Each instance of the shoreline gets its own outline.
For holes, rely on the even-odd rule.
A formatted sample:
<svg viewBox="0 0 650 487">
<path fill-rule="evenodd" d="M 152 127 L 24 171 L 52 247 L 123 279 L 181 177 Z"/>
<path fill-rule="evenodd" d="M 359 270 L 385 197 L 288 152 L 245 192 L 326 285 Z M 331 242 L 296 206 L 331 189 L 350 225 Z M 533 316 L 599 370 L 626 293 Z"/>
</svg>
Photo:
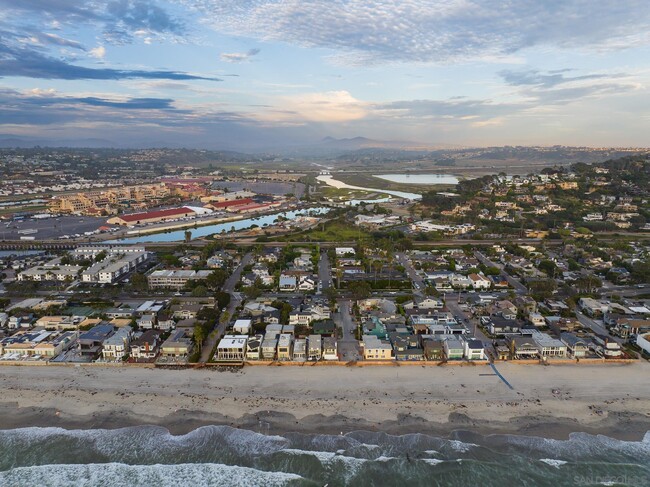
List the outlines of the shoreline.
<svg viewBox="0 0 650 487">
<path fill-rule="evenodd" d="M 641 441 L 650 428 L 650 365 L 646 363 L 595 366 L 580 369 L 500 366 L 500 371 L 515 388 L 510 391 L 499 379 L 484 368 L 369 368 L 364 370 L 337 367 L 316 369 L 258 367 L 240 371 L 85 368 L 52 368 L 30 367 L 3 368 L 0 380 L 0 429 L 31 427 L 61 427 L 67 429 L 109 429 L 148 425 L 165 427 L 174 435 L 187 433 L 201 426 L 225 425 L 268 434 L 304 433 L 337 435 L 359 430 L 384 432 L 393 435 L 416 433 L 445 437 L 461 434 L 535 436 L 566 440 L 572 432 L 598 434 L 621 440 Z"/>
</svg>

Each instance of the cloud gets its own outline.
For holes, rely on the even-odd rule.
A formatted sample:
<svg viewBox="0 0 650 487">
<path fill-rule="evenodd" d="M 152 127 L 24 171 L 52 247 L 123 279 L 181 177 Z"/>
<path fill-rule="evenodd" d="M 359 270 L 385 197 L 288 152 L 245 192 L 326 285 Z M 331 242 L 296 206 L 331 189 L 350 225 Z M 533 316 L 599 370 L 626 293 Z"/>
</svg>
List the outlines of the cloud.
<svg viewBox="0 0 650 487">
<path fill-rule="evenodd" d="M 491 62 L 507 59 L 514 53 L 532 47 L 572 48 L 597 50 L 626 48 L 650 43 L 650 3 L 645 0 L 543 0 L 402 0 L 398 3 L 375 0 L 201 0 L 182 0 L 185 4 L 198 11 L 215 30 L 267 41 L 280 41 L 303 47 L 327 48 L 334 51 L 332 59 L 345 64 L 362 65 L 390 62 L 432 62 L 443 63 L 481 59 Z"/>
<path fill-rule="evenodd" d="M 517 71 L 503 70 L 498 73 L 503 79 L 507 83 L 514 86 L 536 86 L 553 87 L 562 84 L 570 83 L 588 80 L 593 80 L 616 77 L 621 75 L 595 74 L 571 77 L 568 77 L 563 74 L 572 70 L 566 69 L 556 71 L 549 71 L 547 75 L 535 70 Z"/>
<path fill-rule="evenodd" d="M 476 100 L 460 98 L 451 98 L 446 100 L 415 100 L 397 101 L 381 104 L 374 104 L 372 107 L 375 114 L 383 118 L 418 121 L 437 120 L 488 120 L 516 113 L 529 107 L 526 103 L 496 103 L 489 100 Z"/>
<path fill-rule="evenodd" d="M 26 18 L 42 27 L 46 25 L 50 28 L 60 28 L 64 25 L 75 27 L 84 24 L 95 26 L 101 31 L 106 42 L 121 44 L 132 42 L 136 37 L 147 39 L 166 36 L 183 37 L 187 30 L 184 22 L 151 0 L 115 0 L 111 1 L 73 0 L 0 0 L 0 8 L 15 16 Z"/>
<path fill-rule="evenodd" d="M 585 98 L 626 93 L 639 88 L 638 84 L 631 82 L 626 74 L 620 73 L 610 74 L 598 73 L 575 76 L 568 76 L 564 74 L 572 71 L 567 69 L 546 72 L 544 73 L 536 70 L 518 71 L 505 70 L 498 73 L 507 84 L 518 89 L 517 94 L 529 100 L 538 106 L 567 104 Z"/>
<path fill-rule="evenodd" d="M 221 60 L 226 62 L 235 63 L 245 62 L 249 61 L 251 57 L 256 56 L 261 50 L 256 48 L 255 49 L 251 49 L 246 52 L 232 53 L 222 53 L 220 56 Z"/>
<path fill-rule="evenodd" d="M 98 47 L 91 49 L 90 48 L 89 54 L 93 57 L 98 58 L 96 59 L 101 59 L 105 58 L 106 50 L 104 46 L 98 46 Z"/>
<path fill-rule="evenodd" d="M 13 47 L 3 44 L 0 38 L 0 77 L 7 76 L 15 76 L 46 79 L 85 80 L 113 80 L 138 78 L 147 79 L 190 80 L 201 80 L 220 81 L 220 79 L 193 75 L 184 72 L 157 70 L 130 70 L 106 68 L 90 68 L 74 65 L 62 60 L 51 57 L 29 48 L 23 47 Z"/>
<path fill-rule="evenodd" d="M 266 111 L 256 115 L 262 120 L 282 122 L 283 121 L 302 122 L 306 121 L 328 123 L 336 123 L 347 122 L 364 118 L 367 114 L 367 104 L 353 97 L 349 92 L 343 90 L 318 93 L 310 93 L 279 97 L 274 106 L 283 108 Z"/>
</svg>

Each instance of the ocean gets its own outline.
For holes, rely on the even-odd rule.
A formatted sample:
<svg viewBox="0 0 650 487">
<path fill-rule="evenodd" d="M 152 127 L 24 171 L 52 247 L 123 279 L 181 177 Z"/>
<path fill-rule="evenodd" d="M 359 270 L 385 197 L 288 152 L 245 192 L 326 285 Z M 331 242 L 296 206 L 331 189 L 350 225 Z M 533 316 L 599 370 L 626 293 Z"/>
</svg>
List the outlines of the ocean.
<svg viewBox="0 0 650 487">
<path fill-rule="evenodd" d="M 607 437 L 576 433 L 566 440 L 507 435 L 482 436 L 468 432 L 455 432 L 449 439 L 416 433 L 397 436 L 374 432 L 358 431 L 340 435 L 322 435 L 291 433 L 277 436 L 223 426 L 201 427 L 185 435 L 172 435 L 163 427 L 143 426 L 109 430 L 67 430 L 59 428 L 25 428 L 0 431 L 0 486 L 17 486 L 167 486 L 463 486 L 610 486 L 621 485 L 638 487 L 650 485 L 650 433 L 640 442 L 614 440 Z"/>
</svg>

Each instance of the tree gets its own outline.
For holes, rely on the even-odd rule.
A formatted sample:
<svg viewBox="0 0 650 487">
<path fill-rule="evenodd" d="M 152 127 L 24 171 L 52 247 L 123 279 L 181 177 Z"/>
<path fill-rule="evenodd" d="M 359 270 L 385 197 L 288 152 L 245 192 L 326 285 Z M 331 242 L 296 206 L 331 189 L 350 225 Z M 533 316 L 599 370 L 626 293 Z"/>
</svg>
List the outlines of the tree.
<svg viewBox="0 0 650 487">
<path fill-rule="evenodd" d="M 371 292 L 371 287 L 369 283 L 364 281 L 355 281 L 350 284 L 348 288 L 352 295 L 353 299 L 358 300 L 366 299 L 370 296 Z"/>
<path fill-rule="evenodd" d="M 336 288 L 330 286 L 326 288 L 323 292 L 323 293 L 328 300 L 330 307 L 334 306 L 339 295 L 339 294 Z"/>
<path fill-rule="evenodd" d="M 137 273 L 133 273 L 130 279 L 133 289 L 141 291 L 148 289 L 148 282 L 146 277 L 144 274 L 136 272 Z"/>
<path fill-rule="evenodd" d="M 221 288 L 225 282 L 229 274 L 223 269 L 215 269 L 206 279 L 206 284 L 210 289 L 215 290 Z"/>
<path fill-rule="evenodd" d="M 189 243 L 191 241 L 192 237 L 192 232 L 188 230 L 187 229 L 184 233 L 184 239 L 185 243 Z"/>
<path fill-rule="evenodd" d="M 208 290 L 205 286 L 201 285 L 197 285 L 191 292 L 191 296 L 196 297 L 204 297 L 208 295 Z"/>
<path fill-rule="evenodd" d="M 196 325 L 194 328 L 193 337 L 195 345 L 198 347 L 199 351 L 203 348 L 202 347 L 204 341 L 206 337 L 206 334 L 204 328 L 200 325 Z"/>
<path fill-rule="evenodd" d="M 539 270 L 543 272 L 548 276 L 552 278 L 554 278 L 557 270 L 557 266 L 553 261 L 546 259 L 540 262 L 538 266 Z"/>
</svg>

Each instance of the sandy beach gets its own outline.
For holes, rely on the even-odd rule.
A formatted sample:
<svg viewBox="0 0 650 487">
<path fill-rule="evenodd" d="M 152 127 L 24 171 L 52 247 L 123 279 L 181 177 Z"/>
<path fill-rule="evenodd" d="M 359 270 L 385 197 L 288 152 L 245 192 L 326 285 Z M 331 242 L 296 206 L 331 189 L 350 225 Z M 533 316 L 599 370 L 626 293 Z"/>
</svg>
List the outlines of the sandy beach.
<svg viewBox="0 0 650 487">
<path fill-rule="evenodd" d="M 34 426 L 58 426 L 68 428 L 112 428 L 148 424 L 164 426 L 174 434 L 184 434 L 202 425 L 223 424 L 268 433 L 298 432 L 335 434 L 357 430 L 382 431 L 394 434 L 419 432 L 445 436 L 456 430 L 468 430 L 482 434 L 525 434 L 563 439 L 573 432 L 597 433 L 621 439 L 640 440 L 650 428 L 650 363 L 630 364 L 569 365 L 535 366 L 501 364 L 497 368 L 514 389 L 509 388 L 489 367 L 250 367 L 236 371 L 84 367 L 0 367 L 0 429 Z"/>
</svg>

